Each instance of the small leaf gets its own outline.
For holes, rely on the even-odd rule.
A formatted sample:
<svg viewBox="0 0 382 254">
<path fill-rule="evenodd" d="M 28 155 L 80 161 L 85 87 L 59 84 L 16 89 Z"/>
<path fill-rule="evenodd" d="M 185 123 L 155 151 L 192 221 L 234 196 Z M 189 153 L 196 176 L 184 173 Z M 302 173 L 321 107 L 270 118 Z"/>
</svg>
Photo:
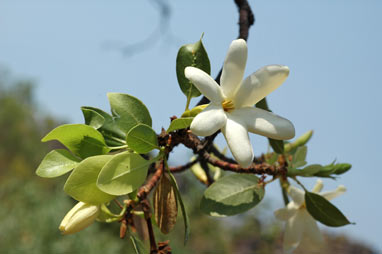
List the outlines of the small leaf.
<svg viewBox="0 0 382 254">
<path fill-rule="evenodd" d="M 189 219 L 187 212 L 180 193 L 174 176 L 168 170 L 169 177 L 170 175 L 170 180 L 174 188 L 177 199 L 179 203 L 181 209 L 184 222 L 185 231 L 184 240 L 184 244 L 185 246 L 187 242 L 189 237 L 190 232 Z"/>
<path fill-rule="evenodd" d="M 167 131 L 168 133 L 179 129 L 183 129 L 188 128 L 191 124 L 191 123 L 194 118 L 192 117 L 186 117 L 182 118 L 179 118 L 172 121 Z"/>
<path fill-rule="evenodd" d="M 274 151 L 275 152 L 279 154 L 283 154 L 284 152 L 284 141 L 282 140 L 277 140 L 269 138 L 268 139 L 271 146 Z"/>
<path fill-rule="evenodd" d="M 318 172 L 323 168 L 321 165 L 317 164 L 313 164 L 307 166 L 302 169 L 300 169 L 288 168 L 288 176 L 312 176 L 316 174 Z"/>
<path fill-rule="evenodd" d="M 36 174 L 41 177 L 51 178 L 60 176 L 70 171 L 77 166 L 80 161 L 80 159 L 74 156 L 68 151 L 64 149 L 58 149 L 52 151 L 47 154 L 40 164 L 36 171 Z"/>
<path fill-rule="evenodd" d="M 181 118 L 194 117 L 204 110 L 209 104 L 201 104 L 203 105 L 199 105 L 195 107 L 190 110 L 189 109 L 185 110 L 183 114 L 182 113 Z"/>
<path fill-rule="evenodd" d="M 69 195 L 75 199 L 82 202 L 97 205 L 105 203 L 115 198 L 115 196 L 107 194 L 99 189 L 96 185 L 97 179 L 100 172 L 104 165 L 114 157 L 111 155 L 100 155 L 96 156 L 90 157 L 84 160 L 74 169 L 72 173 L 67 180 L 64 186 L 64 191 Z"/>
<path fill-rule="evenodd" d="M 202 211 L 212 216 L 230 216 L 245 212 L 258 204 L 264 196 L 264 190 L 263 186 L 259 184 L 259 178 L 253 175 L 243 174 L 233 174 L 224 177 L 212 184 L 204 193 L 200 206 Z"/>
<path fill-rule="evenodd" d="M 54 129 L 45 136 L 42 140 L 42 142 L 45 142 L 53 140 L 58 140 L 64 145 L 74 154 L 82 158 L 86 158 L 91 156 L 105 154 L 109 152 L 110 150 L 106 145 L 105 141 L 101 133 L 96 130 L 92 127 L 87 125 L 81 124 L 69 124 L 65 125 L 62 125 Z"/>
<path fill-rule="evenodd" d="M 128 152 L 124 152 L 116 155 L 109 161 L 105 164 L 100 172 L 98 177 L 97 184 L 98 188 L 106 193 L 114 195 L 124 195 L 132 192 L 136 189 L 143 184 L 147 176 L 148 168 L 153 161 L 148 161 L 144 159 L 138 154 Z"/>
<path fill-rule="evenodd" d="M 176 64 L 176 72 L 179 85 L 182 91 L 187 98 L 197 97 L 201 95 L 199 91 L 185 76 L 184 71 L 186 67 L 191 66 L 198 68 L 202 70 L 208 74 L 210 74 L 210 62 L 206 51 L 202 43 L 201 39 L 193 44 L 187 44 L 182 46 L 179 50 L 177 55 Z"/>
<path fill-rule="evenodd" d="M 138 153 L 144 154 L 149 152 L 154 149 L 158 149 L 158 145 L 157 136 L 155 132 L 150 126 L 142 124 L 139 124 L 131 129 L 128 133 L 127 138 L 127 143 L 128 147 Z"/>
<path fill-rule="evenodd" d="M 135 236 L 132 233 L 130 236 L 130 239 L 133 245 L 133 248 L 136 254 L 144 254 L 148 253 L 148 252 L 145 247 L 145 246 L 139 238 Z"/>
<path fill-rule="evenodd" d="M 158 226 L 163 234 L 168 234 L 172 230 L 176 223 L 178 210 L 177 201 L 175 192 L 174 187 L 170 181 L 164 173 L 161 178 L 161 179 L 154 193 L 153 202 L 155 219 Z"/>
<path fill-rule="evenodd" d="M 318 194 L 305 191 L 305 197 L 306 207 L 308 211 L 312 216 L 313 218 L 327 226 L 334 227 L 338 227 L 346 225 L 351 224 L 348 220 L 342 213 L 341 211 L 322 196 Z"/>
<path fill-rule="evenodd" d="M 300 146 L 304 146 L 311 138 L 313 134 L 313 130 L 310 130 L 299 137 L 294 141 L 290 143 L 284 145 L 284 150 L 285 152 L 289 152 L 295 149 Z"/>
<path fill-rule="evenodd" d="M 116 146 L 120 146 L 125 144 L 126 134 L 121 128 L 119 123 L 115 121 L 113 117 L 109 114 L 100 109 L 94 107 L 90 107 L 86 106 L 87 107 L 82 107 L 83 110 L 93 111 L 98 114 L 102 116 L 105 120 L 102 126 L 98 128 L 98 131 L 104 136 L 106 144 L 111 147 Z"/>
<path fill-rule="evenodd" d="M 85 107 L 81 107 L 81 109 L 83 113 L 85 121 L 85 124 L 93 127 L 96 129 L 100 128 L 104 123 L 105 122 L 105 118 L 99 113 L 92 109 L 87 108 Z"/>
<path fill-rule="evenodd" d="M 115 93 L 107 93 L 108 97 L 111 107 L 113 115 L 116 119 L 115 120 L 120 128 L 126 133 L 127 133 L 135 126 L 142 123 L 147 125 L 151 127 L 152 121 L 150 114 L 145 105 L 138 99 L 132 96 L 127 94 Z"/>
<path fill-rule="evenodd" d="M 306 165 L 306 161 L 305 161 L 307 154 L 307 147 L 305 146 L 302 146 L 298 147 L 294 155 L 293 156 L 292 163 L 293 167 L 297 168 L 302 166 Z"/>
</svg>

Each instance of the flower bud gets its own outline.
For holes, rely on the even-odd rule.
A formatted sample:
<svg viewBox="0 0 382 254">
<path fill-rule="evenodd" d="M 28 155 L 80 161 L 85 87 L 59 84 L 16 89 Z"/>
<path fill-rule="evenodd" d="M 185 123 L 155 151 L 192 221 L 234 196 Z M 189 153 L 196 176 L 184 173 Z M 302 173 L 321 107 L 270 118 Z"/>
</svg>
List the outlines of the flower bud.
<svg viewBox="0 0 382 254">
<path fill-rule="evenodd" d="M 94 222 L 94 221 L 98 216 L 100 212 L 100 206 L 93 205 L 84 203 L 83 202 L 79 202 L 68 212 L 60 224 L 59 229 L 64 235 L 69 234 L 73 234 L 78 232 L 82 230 Z"/>
</svg>

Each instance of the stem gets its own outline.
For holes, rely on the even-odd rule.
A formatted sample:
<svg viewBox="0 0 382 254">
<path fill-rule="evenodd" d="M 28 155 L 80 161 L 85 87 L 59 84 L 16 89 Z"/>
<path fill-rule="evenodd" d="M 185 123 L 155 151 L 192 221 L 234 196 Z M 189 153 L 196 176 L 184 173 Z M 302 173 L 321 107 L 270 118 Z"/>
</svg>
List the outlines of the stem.
<svg viewBox="0 0 382 254">
<path fill-rule="evenodd" d="M 185 111 L 188 110 L 189 110 L 189 106 L 191 101 L 191 96 L 189 96 L 191 95 L 187 96 L 187 99 Z"/>
</svg>

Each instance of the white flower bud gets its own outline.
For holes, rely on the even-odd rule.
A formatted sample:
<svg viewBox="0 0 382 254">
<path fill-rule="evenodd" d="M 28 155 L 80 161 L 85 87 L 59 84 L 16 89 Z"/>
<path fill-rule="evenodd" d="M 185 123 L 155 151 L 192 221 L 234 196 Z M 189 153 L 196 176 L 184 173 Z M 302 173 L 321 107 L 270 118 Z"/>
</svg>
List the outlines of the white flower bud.
<svg viewBox="0 0 382 254">
<path fill-rule="evenodd" d="M 77 233 L 93 223 L 98 216 L 100 212 L 100 206 L 93 205 L 84 203 L 80 202 L 74 206 L 66 215 L 60 224 L 59 229 L 64 235 Z"/>
</svg>

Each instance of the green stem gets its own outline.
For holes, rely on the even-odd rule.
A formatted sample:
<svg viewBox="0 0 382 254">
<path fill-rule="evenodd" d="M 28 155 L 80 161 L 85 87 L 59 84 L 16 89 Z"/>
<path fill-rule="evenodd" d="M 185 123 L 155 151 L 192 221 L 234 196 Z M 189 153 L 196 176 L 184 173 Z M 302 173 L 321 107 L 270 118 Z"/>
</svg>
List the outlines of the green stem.
<svg viewBox="0 0 382 254">
<path fill-rule="evenodd" d="M 191 96 L 189 96 L 191 95 L 187 96 L 187 99 L 185 111 L 188 110 L 189 110 L 189 106 L 191 101 Z"/>
</svg>

